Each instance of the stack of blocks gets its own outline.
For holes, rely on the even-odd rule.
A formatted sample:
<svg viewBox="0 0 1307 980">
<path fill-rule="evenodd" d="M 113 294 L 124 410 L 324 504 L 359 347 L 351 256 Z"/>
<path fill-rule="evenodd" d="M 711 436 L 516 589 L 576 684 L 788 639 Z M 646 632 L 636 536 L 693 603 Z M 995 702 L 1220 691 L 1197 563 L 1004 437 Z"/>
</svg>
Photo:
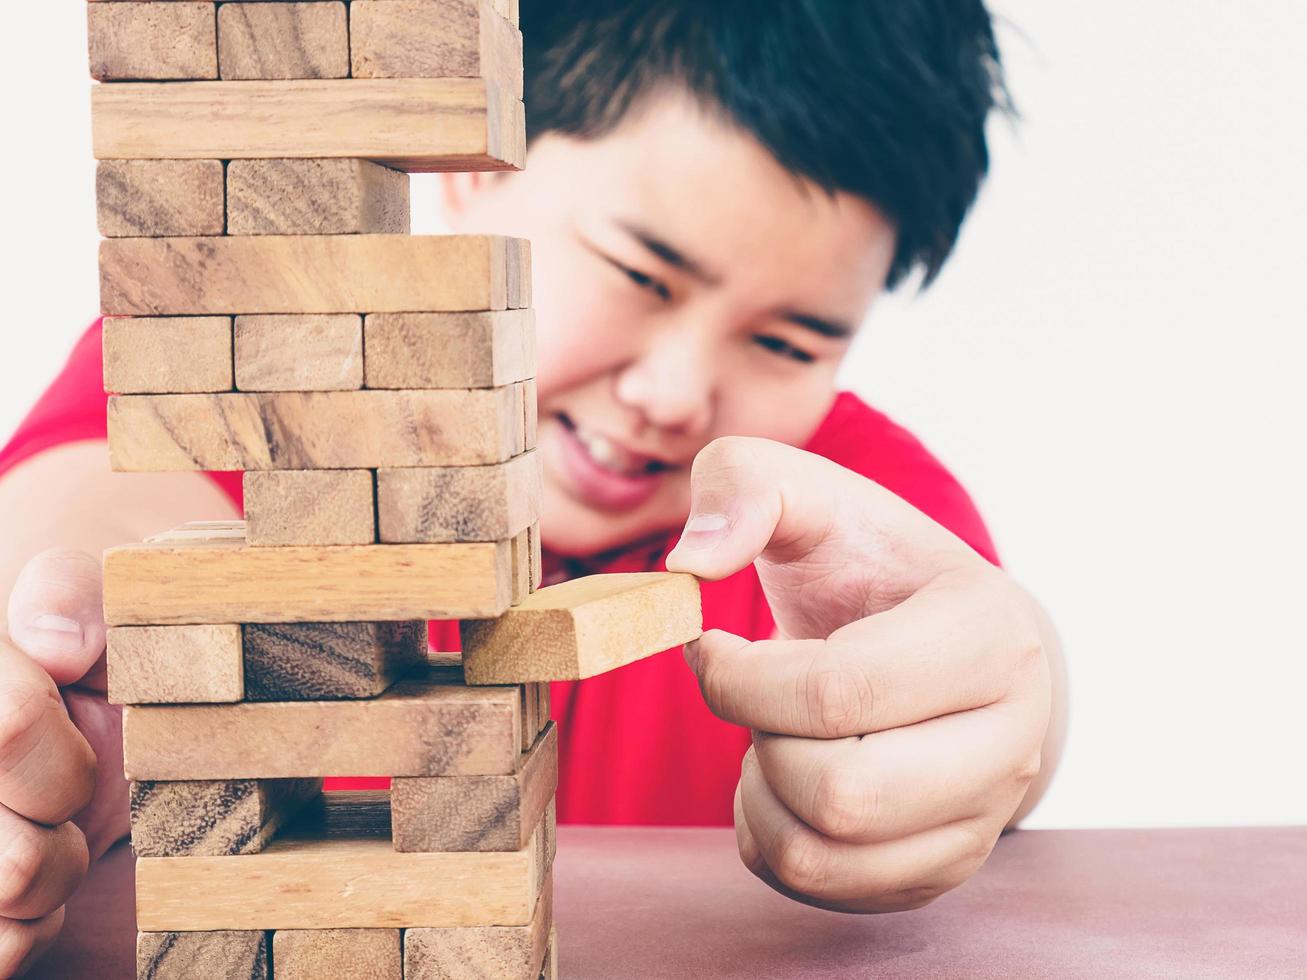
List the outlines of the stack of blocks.
<svg viewBox="0 0 1307 980">
<path fill-rule="evenodd" d="M 138 977 L 522 978 L 558 975 L 551 887 L 559 738 L 549 710 L 549 680 L 582 679 L 694 638 L 701 628 L 695 580 L 668 574 L 598 576 L 541 589 L 531 281 L 528 243 L 498 236 L 410 236 L 408 171 L 517 169 L 525 156 L 520 35 L 513 0 L 356 0 L 345 2 L 93 0 L 88 4 L 92 76 L 95 144 L 111 462 L 119 471 L 244 470 L 244 522 L 196 522 L 104 555 L 110 699 L 124 707 L 124 755 L 137 860 Z M 428 619 L 462 619 L 462 656 L 428 651 Z M 391 791 L 322 793 L 323 776 L 391 776 Z"/>
</svg>

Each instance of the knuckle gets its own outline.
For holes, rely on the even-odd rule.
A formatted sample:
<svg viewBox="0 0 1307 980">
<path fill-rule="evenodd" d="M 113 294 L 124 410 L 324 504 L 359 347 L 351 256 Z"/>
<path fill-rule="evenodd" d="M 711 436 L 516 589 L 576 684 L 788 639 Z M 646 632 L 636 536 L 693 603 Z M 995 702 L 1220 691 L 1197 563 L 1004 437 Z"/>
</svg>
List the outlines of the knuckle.
<svg viewBox="0 0 1307 980">
<path fill-rule="evenodd" d="M 813 793 L 813 827 L 826 836 L 836 839 L 847 839 L 860 835 L 876 823 L 879 806 L 878 792 L 875 784 L 862 773 L 840 768 L 825 768 L 817 775 Z"/>
<path fill-rule="evenodd" d="M 801 702 L 807 714 L 811 730 L 816 737 L 831 739 L 864 733 L 876 700 L 873 684 L 862 670 L 846 661 L 817 658 L 805 671 L 802 683 L 803 687 Z"/>
<path fill-rule="evenodd" d="M 19 907 L 32 892 L 39 880 L 42 870 L 42 850 L 31 829 L 19 829 L 11 835 L 8 844 L 0 855 L 0 913 Z"/>
<path fill-rule="evenodd" d="M 1037 746 L 1034 751 L 1026 754 L 1017 760 L 1013 768 L 1012 779 L 1017 789 L 1024 791 L 1039 775 L 1042 770 L 1042 754 L 1041 747 Z"/>
<path fill-rule="evenodd" d="M 32 928 L 25 923 L 7 920 L 0 920 L 0 977 L 9 977 L 16 976 L 19 970 L 35 949 L 35 936 Z"/>
<path fill-rule="evenodd" d="M 787 887 L 802 894 L 815 894 L 824 884 L 825 856 L 820 840 L 809 834 L 805 834 L 797 825 L 788 832 L 780 843 L 776 865 L 773 870 L 778 880 Z"/>
<path fill-rule="evenodd" d="M 58 694 L 52 683 L 20 683 L 0 689 L 0 771 L 7 770 L 34 745 L 41 728 L 50 723 L 51 709 L 59 707 Z"/>
</svg>

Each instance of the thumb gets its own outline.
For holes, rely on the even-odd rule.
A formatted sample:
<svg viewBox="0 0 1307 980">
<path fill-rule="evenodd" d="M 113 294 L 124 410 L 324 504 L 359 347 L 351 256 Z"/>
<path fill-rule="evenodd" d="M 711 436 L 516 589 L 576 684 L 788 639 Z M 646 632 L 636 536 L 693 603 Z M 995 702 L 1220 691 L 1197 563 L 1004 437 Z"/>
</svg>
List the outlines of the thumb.
<svg viewBox="0 0 1307 980">
<path fill-rule="evenodd" d="M 13 643 L 40 665 L 59 686 L 65 686 L 81 680 L 101 664 L 105 646 L 101 564 L 97 559 L 81 551 L 57 548 L 38 553 L 19 571 L 9 598 L 7 615 L 9 636 Z M 103 687 L 102 670 L 95 670 L 90 677 Z"/>
</svg>

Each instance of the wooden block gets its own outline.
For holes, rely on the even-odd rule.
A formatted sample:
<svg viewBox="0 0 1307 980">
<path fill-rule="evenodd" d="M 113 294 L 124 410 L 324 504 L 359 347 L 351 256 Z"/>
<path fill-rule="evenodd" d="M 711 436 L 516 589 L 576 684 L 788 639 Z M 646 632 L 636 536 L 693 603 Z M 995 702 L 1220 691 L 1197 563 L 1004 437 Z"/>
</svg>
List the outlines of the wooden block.
<svg viewBox="0 0 1307 980">
<path fill-rule="evenodd" d="M 93 78 L 104 81 L 135 80 L 212 79 L 218 78 L 215 14 L 213 2 L 182 2 L 160 3 L 131 2 L 88 4 L 88 39 L 90 71 Z"/>
<path fill-rule="evenodd" d="M 469 388 L 498 387 L 533 377 L 536 367 L 534 312 L 527 310 L 492 312 L 372 314 L 364 321 L 365 385 L 369 388 Z"/>
<path fill-rule="evenodd" d="M 523 382 L 525 416 L 524 431 L 524 437 L 527 444 L 533 446 L 537 444 L 538 436 L 538 393 L 536 380 L 532 378 Z"/>
<path fill-rule="evenodd" d="M 306 805 L 295 821 L 296 833 L 308 839 L 343 838 L 391 840 L 390 794 L 388 790 L 325 791 Z"/>
<path fill-rule="evenodd" d="M 542 543 L 538 523 L 528 528 L 530 547 L 529 559 L 530 563 L 530 591 L 534 592 L 540 588 L 542 583 L 543 571 Z"/>
<path fill-rule="evenodd" d="M 394 849 L 407 852 L 446 851 L 514 851 L 528 844 L 557 789 L 558 769 L 557 729 L 551 723 L 523 756 L 516 772 L 510 775 L 419 778 L 396 778 L 391 783 L 391 807 Z"/>
<path fill-rule="evenodd" d="M 528 531 L 524 530 L 510 540 L 510 565 L 512 573 L 511 579 L 510 606 L 517 606 L 531 594 L 530 581 L 530 541 Z"/>
<path fill-rule="evenodd" d="M 405 980 L 537 980 L 541 973 L 547 957 L 552 925 L 552 882 L 547 881 L 529 925 L 435 929 L 429 928 L 409 928 L 404 935 Z"/>
<path fill-rule="evenodd" d="M 273 836 L 306 802 L 321 793 L 322 779 L 285 779 L 275 780 L 132 782 L 130 789 L 130 808 L 133 849 L 138 857 L 250 854 L 260 852 Z"/>
<path fill-rule="evenodd" d="M 496 11 L 491 0 L 376 0 L 354 4 L 350 17 L 350 47 L 352 76 L 365 78 L 483 77 L 520 99 L 523 94 L 523 53 L 521 32 Z"/>
<path fill-rule="evenodd" d="M 350 45 L 345 3 L 341 2 L 261 2 L 257 3 L 225 3 L 218 7 L 217 24 L 219 78 L 228 80 L 291 79 L 325 79 L 344 78 L 349 75 Z"/>
<path fill-rule="evenodd" d="M 212 540 L 169 541 L 111 548 L 104 554 L 104 603 L 108 625 L 176 625 L 192 623 L 272 623 L 422 620 L 497 616 L 507 608 L 510 592 L 509 542 L 366 546 L 251 548 L 234 538 Z"/>
<path fill-rule="evenodd" d="M 523 102 L 481 79 L 447 78 L 443 79 L 356 79 L 247 82 L 237 86 L 220 82 L 130 83 L 94 87 L 92 94 L 92 138 L 95 158 L 158 159 L 363 158 L 411 172 L 520 169 L 526 152 Z"/>
<path fill-rule="evenodd" d="M 380 538 L 383 542 L 493 541 L 513 538 L 539 519 L 542 490 L 542 474 L 539 454 L 532 450 L 499 464 L 479 466 L 384 469 L 377 470 L 377 510 Z"/>
<path fill-rule="evenodd" d="M 241 633 L 238 625 L 187 625 L 183 626 L 110 627 L 106 636 L 108 699 L 113 704 L 176 703 L 220 703 L 241 701 L 245 694 Z"/>
<path fill-rule="evenodd" d="M 506 240 L 495 236 L 433 236 L 373 235 L 295 236 L 237 236 L 218 238 L 107 239 L 100 243 L 101 308 L 109 315 L 389 312 L 415 309 L 433 311 L 500 310 L 505 308 Z"/>
<path fill-rule="evenodd" d="M 393 467 L 458 466 L 497 463 L 511 458 L 521 441 L 522 419 L 513 389 L 465 390 L 242 393 L 115 396 L 108 401 L 108 434 L 112 467 L 122 471 L 363 469 Z"/>
<path fill-rule="evenodd" d="M 233 385 L 232 358 L 232 320 L 228 317 L 138 317 L 106 318 L 103 323 L 103 374 L 105 391 L 121 393 L 204 393 L 230 391 Z"/>
<path fill-rule="evenodd" d="M 401 931 L 397 929 L 326 929 L 322 930 L 277 930 L 272 938 L 276 980 L 322 980 L 326 978 L 366 977 L 370 980 L 404 980 Z"/>
<path fill-rule="evenodd" d="M 551 723 L 551 693 L 550 684 L 546 682 L 539 682 L 534 685 L 538 700 L 537 716 L 541 731 Z"/>
<path fill-rule="evenodd" d="M 508 308 L 513 309 L 530 308 L 532 299 L 532 281 L 530 243 L 524 239 L 510 239 L 508 279 Z"/>
<path fill-rule="evenodd" d="M 136 980 L 188 980 L 202 976 L 208 980 L 271 980 L 272 974 L 267 950 L 266 933 L 262 931 L 189 931 L 185 932 L 139 932 L 137 936 L 136 957 Z"/>
<path fill-rule="evenodd" d="M 251 701 L 284 701 L 374 697 L 390 687 L 399 677 L 425 662 L 427 647 L 427 625 L 425 621 L 389 623 L 379 622 L 272 624 L 250 624 L 243 627 L 246 698 Z"/>
<path fill-rule="evenodd" d="M 461 628 L 465 678 L 470 685 L 582 679 L 616 668 L 697 638 L 702 631 L 698 582 L 693 576 L 674 573 L 630 573 L 589 576 L 541 589 L 495 620 L 464 622 Z"/>
<path fill-rule="evenodd" d="M 246 526 L 244 520 L 222 520 L 220 521 L 198 521 L 188 522 L 175 528 L 152 535 L 144 539 L 144 543 L 152 543 L 195 540 L 244 540 L 246 535 Z"/>
<path fill-rule="evenodd" d="M 558 961 L 558 937 L 556 927 L 551 927 L 546 955 L 540 976 L 540 980 L 558 980 L 559 976 Z"/>
<path fill-rule="evenodd" d="M 395 776 L 478 775 L 513 773 L 519 761 L 521 714 L 518 691 L 512 688 L 481 688 L 404 679 L 374 700 L 281 702 L 124 708 L 124 769 L 129 778 L 140 780 L 212 779 L 262 779 L 389 774 Z"/>
<path fill-rule="evenodd" d="M 221 236 L 224 232 L 224 167 L 220 160 L 104 160 L 98 163 L 96 174 L 97 221 L 100 234 L 106 237 Z"/>
<path fill-rule="evenodd" d="M 149 930 L 209 930 L 222 928 L 315 929 L 525 925 L 530 923 L 547 873 L 537 839 L 515 852 L 398 853 L 383 839 L 300 839 L 287 831 L 259 854 L 234 857 L 141 858 L 136 865 L 138 927 Z"/>
<path fill-rule="evenodd" d="M 246 541 L 251 546 L 324 545 L 365 545 L 376 541 L 373 475 L 370 470 L 285 470 L 281 471 L 247 471 L 243 477 L 244 510 L 247 523 Z"/>
<path fill-rule="evenodd" d="M 517 453 L 522 453 L 529 447 L 526 438 L 525 426 L 526 422 L 526 386 L 524 382 L 520 382 L 511 386 L 513 390 L 513 397 L 515 406 L 515 412 L 522 421 L 516 429 L 517 442 L 515 448 Z"/>
<path fill-rule="evenodd" d="M 275 159 L 267 160 L 232 160 L 227 169 L 228 235 L 277 235 L 408 234 L 410 230 L 409 177 L 403 172 L 359 159 Z"/>
<path fill-rule="evenodd" d="M 363 385 L 362 319 L 358 314 L 248 315 L 236 317 L 234 332 L 235 384 L 242 391 L 319 391 L 360 389 Z"/>
</svg>

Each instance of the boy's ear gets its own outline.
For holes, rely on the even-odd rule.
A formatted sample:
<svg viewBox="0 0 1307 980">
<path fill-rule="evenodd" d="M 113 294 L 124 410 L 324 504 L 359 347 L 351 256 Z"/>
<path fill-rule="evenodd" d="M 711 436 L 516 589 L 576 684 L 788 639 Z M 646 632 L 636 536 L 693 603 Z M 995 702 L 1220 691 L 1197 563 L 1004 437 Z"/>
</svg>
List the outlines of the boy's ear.
<svg viewBox="0 0 1307 980">
<path fill-rule="evenodd" d="M 446 223 L 457 232 L 463 229 L 472 202 L 479 193 L 484 193 L 487 188 L 491 174 L 476 172 L 469 173 L 443 173 L 439 175 L 440 185 L 441 204 Z"/>
</svg>

